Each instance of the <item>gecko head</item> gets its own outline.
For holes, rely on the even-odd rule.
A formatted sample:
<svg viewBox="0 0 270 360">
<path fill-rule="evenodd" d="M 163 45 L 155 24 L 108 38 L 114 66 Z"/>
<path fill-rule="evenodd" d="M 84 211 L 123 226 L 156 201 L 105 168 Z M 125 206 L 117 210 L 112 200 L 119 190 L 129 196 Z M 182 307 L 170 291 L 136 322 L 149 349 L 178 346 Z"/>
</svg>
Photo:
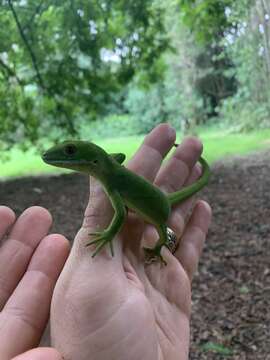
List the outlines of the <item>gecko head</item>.
<svg viewBox="0 0 270 360">
<path fill-rule="evenodd" d="M 98 175 L 97 173 L 102 166 L 102 163 L 106 160 L 107 154 L 103 149 L 92 143 L 84 141 L 65 141 L 52 147 L 45 152 L 42 156 L 42 158 L 45 163 L 59 167 L 66 168 L 82 172 L 86 172 L 94 175 Z"/>
</svg>

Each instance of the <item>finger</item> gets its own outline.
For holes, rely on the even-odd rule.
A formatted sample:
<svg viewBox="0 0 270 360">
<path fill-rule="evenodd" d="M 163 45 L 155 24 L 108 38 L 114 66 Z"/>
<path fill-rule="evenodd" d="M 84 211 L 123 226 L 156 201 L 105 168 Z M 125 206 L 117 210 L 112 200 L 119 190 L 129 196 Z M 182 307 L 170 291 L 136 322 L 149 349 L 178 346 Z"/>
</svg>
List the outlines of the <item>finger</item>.
<svg viewBox="0 0 270 360">
<path fill-rule="evenodd" d="M 0 348 L 0 352 L 4 358 L 10 358 L 30 349 L 38 345 L 48 319 L 51 300 L 54 287 L 57 279 L 63 267 L 69 252 L 69 245 L 67 239 L 60 235 L 54 234 L 45 237 L 40 243 L 34 254 L 24 275 L 0 314 L 0 325 L 1 329 Z"/>
<path fill-rule="evenodd" d="M 89 201 L 85 211 L 83 224 L 83 228 L 93 228 L 93 227 L 97 230 L 104 229 L 109 223 L 112 217 L 113 213 L 113 209 L 108 198 L 105 193 L 99 181 L 92 177 L 90 177 L 90 188 Z"/>
<path fill-rule="evenodd" d="M 26 352 L 11 359 L 14 360 L 49 360 L 47 359 L 54 360 L 63 360 L 63 358 L 60 353 L 56 350 L 52 348 L 38 348 Z"/>
<path fill-rule="evenodd" d="M 194 198 L 193 196 L 188 199 L 173 206 L 172 211 L 170 217 L 168 221 L 168 226 L 173 230 L 177 237 L 178 238 L 180 238 L 184 230 L 186 222 L 191 211 L 194 202 Z M 196 164 L 193 169 L 186 183 L 185 183 L 184 187 L 189 185 L 193 183 L 201 176 L 201 172 L 202 172 L 201 166 Z"/>
<path fill-rule="evenodd" d="M 201 174 L 201 166 L 196 163 L 202 152 L 203 147 L 201 141 L 195 137 L 186 137 L 183 141 L 177 148 L 170 159 L 160 170 L 154 183 L 167 193 L 175 192 L 181 190 L 181 188 L 189 185 L 197 180 Z M 175 233 L 178 238 L 180 237 L 184 229 L 186 219 L 192 207 L 193 199 L 191 198 L 173 206 L 171 215 L 168 221 L 168 225 Z"/>
<path fill-rule="evenodd" d="M 176 235 L 179 240 L 184 230 L 186 220 L 189 214 L 192 207 L 193 202 L 193 198 L 190 198 L 182 203 L 176 204 L 173 208 L 167 223 L 168 227 L 171 228 Z M 144 231 L 144 236 L 143 240 L 144 246 L 149 247 L 153 247 L 157 241 L 159 237 L 155 227 L 150 224 L 146 224 Z M 197 164 L 193 169 L 189 178 L 185 185 L 185 186 L 190 184 L 200 177 L 201 171 L 201 167 Z"/>
<path fill-rule="evenodd" d="M 0 249 L 0 311 L 14 290 L 24 273 L 35 249 L 41 240 L 48 232 L 52 222 L 51 216 L 46 209 L 39 207 L 31 207 L 24 211 L 22 215 L 18 218 L 7 239 Z"/>
<path fill-rule="evenodd" d="M 145 138 L 142 144 L 138 150 L 128 164 L 128 168 L 139 175 L 142 176 L 150 181 L 154 180 L 157 173 L 164 158 L 173 146 L 175 142 L 175 130 L 167 124 L 161 124 L 154 128 Z"/>
<path fill-rule="evenodd" d="M 9 208 L 5 206 L 0 206 L 0 240 L 5 236 L 15 220 L 15 215 L 13 211 Z"/>
<path fill-rule="evenodd" d="M 202 250 L 211 220 L 211 209 L 207 202 L 199 201 L 196 206 L 190 219 L 187 225 L 179 246 L 179 247 L 173 255 L 179 260 L 191 281 L 196 270 L 198 265 Z"/>
<path fill-rule="evenodd" d="M 176 149 L 169 161 L 164 164 L 161 168 L 157 175 L 155 182 L 156 185 L 166 192 L 169 193 L 177 191 L 183 186 L 189 177 L 194 166 L 198 160 L 202 152 L 202 144 L 198 138 L 192 137 L 187 137 Z"/>
</svg>

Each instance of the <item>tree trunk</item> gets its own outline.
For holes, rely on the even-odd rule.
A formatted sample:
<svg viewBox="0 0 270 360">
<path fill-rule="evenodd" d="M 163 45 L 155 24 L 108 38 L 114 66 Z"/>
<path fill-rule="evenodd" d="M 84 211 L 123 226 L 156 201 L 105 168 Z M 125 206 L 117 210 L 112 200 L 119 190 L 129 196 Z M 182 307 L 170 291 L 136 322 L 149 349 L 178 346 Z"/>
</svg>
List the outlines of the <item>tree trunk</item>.
<svg viewBox="0 0 270 360">
<path fill-rule="evenodd" d="M 264 46 L 264 55 L 266 66 L 268 78 L 270 79 L 270 28 L 269 30 L 270 24 L 270 19 L 268 19 L 267 14 L 270 18 L 270 11 L 268 11 L 270 7 L 269 0 L 257 0 L 256 5 L 256 9 L 258 16 L 259 22 L 259 26 L 263 27 L 262 28 L 262 34 Z"/>
</svg>

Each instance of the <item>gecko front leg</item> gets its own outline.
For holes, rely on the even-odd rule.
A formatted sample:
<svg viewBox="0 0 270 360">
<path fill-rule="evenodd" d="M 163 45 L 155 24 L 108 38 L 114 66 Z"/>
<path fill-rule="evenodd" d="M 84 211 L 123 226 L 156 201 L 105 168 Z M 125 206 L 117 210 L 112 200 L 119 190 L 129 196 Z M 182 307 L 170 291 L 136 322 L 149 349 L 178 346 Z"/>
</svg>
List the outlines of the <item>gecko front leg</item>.
<svg viewBox="0 0 270 360">
<path fill-rule="evenodd" d="M 105 190 L 110 200 L 115 212 L 112 220 L 110 224 L 107 228 L 102 231 L 93 232 L 88 235 L 94 236 L 92 240 L 85 245 L 88 246 L 95 244 L 96 247 L 91 257 L 95 257 L 104 246 L 108 243 L 110 244 L 110 248 L 112 256 L 114 256 L 113 244 L 112 243 L 113 239 L 120 230 L 125 220 L 126 214 L 126 209 L 124 205 L 123 201 L 120 195 L 117 191 L 111 191 Z"/>
</svg>

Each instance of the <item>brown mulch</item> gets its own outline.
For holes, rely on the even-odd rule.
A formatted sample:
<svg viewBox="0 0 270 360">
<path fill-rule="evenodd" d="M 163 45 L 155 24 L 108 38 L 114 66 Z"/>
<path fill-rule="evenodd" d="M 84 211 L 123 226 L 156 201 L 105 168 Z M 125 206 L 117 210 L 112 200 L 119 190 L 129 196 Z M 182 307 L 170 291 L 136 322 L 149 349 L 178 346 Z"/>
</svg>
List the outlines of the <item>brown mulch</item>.
<svg viewBox="0 0 270 360">
<path fill-rule="evenodd" d="M 216 360 L 225 358 L 237 360 L 253 359 L 270 360 L 270 161 L 270 151 L 263 151 L 247 157 L 241 157 L 217 163 L 213 168 L 213 173 L 209 186 L 202 193 L 202 197 L 211 203 L 213 210 L 213 220 L 198 273 L 193 284 L 193 298 L 191 360 Z M 30 177 L 0 182 L 0 203 L 12 207 L 19 215 L 27 206 L 40 205 L 49 209 L 53 215 L 55 223 L 53 231 L 60 232 L 72 239 L 80 226 L 82 217 L 88 194 L 88 176 L 73 175 Z"/>
</svg>

